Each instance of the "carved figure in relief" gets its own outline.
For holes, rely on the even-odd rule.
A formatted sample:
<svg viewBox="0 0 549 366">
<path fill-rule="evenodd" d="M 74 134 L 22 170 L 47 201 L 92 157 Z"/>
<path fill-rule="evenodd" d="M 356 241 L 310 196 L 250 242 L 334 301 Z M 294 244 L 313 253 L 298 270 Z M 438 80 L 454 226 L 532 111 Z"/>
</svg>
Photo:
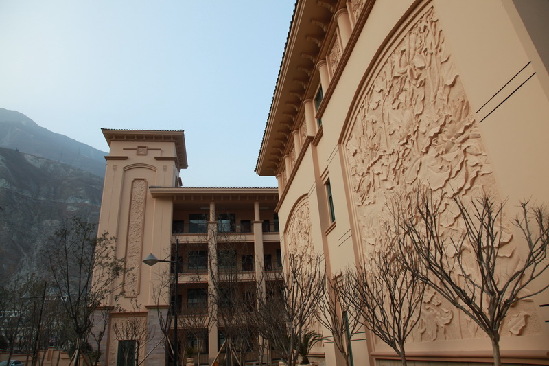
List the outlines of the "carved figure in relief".
<svg viewBox="0 0 549 366">
<path fill-rule="evenodd" d="M 415 336 L 414 338 L 418 338 L 422 341 L 430 341 L 455 338 L 455 335 L 450 335 L 446 333 L 450 331 L 446 326 L 453 320 L 454 316 L 453 309 L 442 302 L 439 295 L 434 290 L 427 288 L 424 299 L 424 305 L 422 308 L 422 317 L 418 323 L 418 327 L 414 331 L 415 333 L 419 333 L 419 337 Z"/>
</svg>

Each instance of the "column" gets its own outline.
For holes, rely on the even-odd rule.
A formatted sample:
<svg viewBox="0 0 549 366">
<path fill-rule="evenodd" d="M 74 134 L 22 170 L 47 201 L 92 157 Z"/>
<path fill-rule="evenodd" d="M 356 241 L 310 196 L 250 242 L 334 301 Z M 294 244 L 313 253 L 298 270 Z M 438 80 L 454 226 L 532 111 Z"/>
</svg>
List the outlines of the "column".
<svg viewBox="0 0 549 366">
<path fill-rule="evenodd" d="M 281 174 L 277 174 L 276 176 L 278 188 L 278 193 L 279 197 L 281 197 L 284 189 L 284 182 L 283 178 Z"/>
<path fill-rule="evenodd" d="M 257 200 L 254 204 L 254 208 L 255 216 L 253 225 L 254 239 L 255 266 L 255 274 L 257 279 L 262 279 L 262 283 L 261 285 L 263 292 L 264 290 L 263 267 L 264 263 L 264 248 L 262 226 L 263 221 L 260 218 L 259 203 Z M 263 296 L 263 294 L 260 295 Z"/>
<path fill-rule="evenodd" d="M 296 159 L 297 160 L 301 150 L 301 143 L 300 138 L 299 129 L 297 129 L 293 131 L 293 135 L 294 151 Z"/>
<path fill-rule="evenodd" d="M 286 176 L 286 180 L 288 181 L 291 175 L 292 171 L 292 164 L 291 160 L 290 155 L 285 155 L 284 157 Z"/>
<path fill-rule="evenodd" d="M 306 125 L 307 136 L 314 137 L 316 134 L 317 129 L 316 128 L 316 123 L 314 113 L 315 115 L 313 101 L 312 99 L 306 99 L 304 102 L 305 121 Z"/>
<path fill-rule="evenodd" d="M 261 280 L 259 288 L 258 298 L 264 299 L 266 295 L 265 277 L 264 266 L 264 248 L 262 226 L 262 221 L 260 217 L 260 211 L 259 202 L 255 200 L 254 205 L 254 221 L 253 225 L 254 239 L 255 267 L 255 274 L 257 281 Z M 260 348 L 263 344 L 263 340 L 260 336 L 258 340 Z"/>
<path fill-rule="evenodd" d="M 214 291 L 212 276 L 217 276 L 217 224 L 215 208 L 215 202 L 211 202 L 209 211 L 208 232 L 208 257 L 209 261 L 208 266 L 209 269 L 208 274 L 208 285 L 209 299 L 213 298 L 213 294 L 210 292 Z M 217 322 L 214 322 L 209 332 L 208 337 L 209 349 L 208 360 L 210 364 L 212 363 L 214 358 L 217 353 L 219 347 L 218 340 L 218 329 Z M 216 306 L 210 300 L 208 303 L 209 309 L 209 313 L 212 316 L 216 316 L 217 310 Z"/>
<path fill-rule="evenodd" d="M 325 60 L 320 60 L 317 64 L 316 66 L 319 72 L 320 82 L 321 85 L 324 93 L 325 94 L 330 82 L 328 74 L 327 64 Z"/>
<path fill-rule="evenodd" d="M 352 31 L 348 12 L 345 8 L 341 8 L 336 14 L 337 23 L 341 40 L 342 50 L 344 50 L 350 38 Z"/>
</svg>

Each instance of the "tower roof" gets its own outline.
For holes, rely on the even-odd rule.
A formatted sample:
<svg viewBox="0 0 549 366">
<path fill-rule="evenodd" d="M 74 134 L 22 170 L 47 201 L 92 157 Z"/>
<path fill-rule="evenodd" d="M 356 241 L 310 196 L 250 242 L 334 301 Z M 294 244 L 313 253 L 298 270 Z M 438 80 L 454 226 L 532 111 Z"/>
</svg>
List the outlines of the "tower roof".
<svg viewBox="0 0 549 366">
<path fill-rule="evenodd" d="M 188 167 L 185 141 L 184 130 L 132 130 L 114 129 L 102 128 L 102 132 L 109 146 L 112 141 L 135 141 L 174 142 L 176 147 L 177 163 L 176 162 L 178 169 L 185 169 Z"/>
</svg>

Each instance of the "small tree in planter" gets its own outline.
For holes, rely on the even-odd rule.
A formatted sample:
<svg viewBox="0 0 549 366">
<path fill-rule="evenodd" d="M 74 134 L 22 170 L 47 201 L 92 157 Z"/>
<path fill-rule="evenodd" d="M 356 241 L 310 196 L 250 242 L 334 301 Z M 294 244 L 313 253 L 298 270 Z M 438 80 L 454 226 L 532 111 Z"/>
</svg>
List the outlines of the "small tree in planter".
<svg viewBox="0 0 549 366">
<path fill-rule="evenodd" d="M 309 352 L 315 344 L 322 340 L 322 336 L 314 331 L 306 331 L 301 337 L 298 341 L 297 348 L 298 353 L 302 359 L 301 365 L 306 365 L 310 363 L 308 357 Z"/>
<path fill-rule="evenodd" d="M 185 348 L 186 365 L 193 364 L 194 364 L 194 357 L 196 353 L 196 349 L 193 346 L 189 345 Z"/>
</svg>

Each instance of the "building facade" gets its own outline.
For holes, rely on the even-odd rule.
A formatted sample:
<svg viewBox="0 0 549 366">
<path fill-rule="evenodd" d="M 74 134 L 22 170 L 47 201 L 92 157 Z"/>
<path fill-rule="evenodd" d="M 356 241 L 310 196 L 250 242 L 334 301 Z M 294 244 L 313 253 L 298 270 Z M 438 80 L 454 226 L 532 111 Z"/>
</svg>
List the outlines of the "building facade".
<svg viewBox="0 0 549 366">
<path fill-rule="evenodd" d="M 177 313 L 180 364 L 185 364 L 183 357 L 192 354 L 194 364 L 211 364 L 224 342 L 223 322 L 218 319 L 222 309 L 216 309 L 212 301 L 213 286 L 220 286 L 212 279 L 217 272 L 233 273 L 242 291 L 257 279 L 268 282 L 269 278 L 263 274 L 280 272 L 281 268 L 278 218 L 274 210 L 278 201 L 277 188 L 239 188 L 183 187 L 178 173 L 187 167 L 187 158 L 183 131 L 142 131 L 102 129 L 110 148 L 107 163 L 99 228 L 99 233 L 106 232 L 115 238 L 117 257 L 125 259 L 126 273 L 118 282 L 112 284 L 113 294 L 96 313 L 94 334 L 99 334 L 104 326 L 106 331 L 100 345 L 102 365 L 134 365 L 144 360 L 146 365 L 164 365 L 170 361 L 166 347 L 166 337 L 173 346 L 175 317 Z M 171 262 L 147 266 L 142 261 L 150 253 L 162 260 Z M 175 263 L 177 261 L 177 284 L 174 291 Z"/>
<path fill-rule="evenodd" d="M 277 208 L 280 219 L 282 251 L 291 250 L 292 245 L 311 244 L 326 257 L 327 275 L 334 275 L 369 258 L 375 252 L 378 239 L 384 235 L 382 223 L 390 217 L 387 202 L 415 186 L 422 186 L 449 197 L 476 198 L 487 192 L 507 203 L 509 217 L 515 216 L 519 202 L 528 199 L 540 204 L 549 203 L 549 173 L 543 167 L 543 159 L 549 155 L 549 145 L 545 141 L 549 131 L 549 45 L 547 41 L 549 8 L 548 1 L 485 0 L 481 1 L 409 0 L 297 0 L 256 168 L 258 175 L 277 176 L 280 199 Z M 408 356 L 419 364 L 452 361 L 454 365 L 491 361 L 491 342 L 476 325 L 433 292 L 424 300 L 422 319 L 407 344 Z M 510 363 L 548 364 L 549 313 L 544 305 L 549 303 L 549 293 L 545 292 L 514 307 L 503 326 L 501 343 L 503 362 Z M 370 334 L 353 335 L 354 364 L 388 365 L 395 361 L 394 351 Z M 326 365 L 343 364 L 335 349 L 326 343 L 324 349 Z M 519 256 L 520 233 L 511 226 L 513 250 L 507 254 L 511 262 Z M 547 283 L 546 275 L 540 282 Z"/>
</svg>

